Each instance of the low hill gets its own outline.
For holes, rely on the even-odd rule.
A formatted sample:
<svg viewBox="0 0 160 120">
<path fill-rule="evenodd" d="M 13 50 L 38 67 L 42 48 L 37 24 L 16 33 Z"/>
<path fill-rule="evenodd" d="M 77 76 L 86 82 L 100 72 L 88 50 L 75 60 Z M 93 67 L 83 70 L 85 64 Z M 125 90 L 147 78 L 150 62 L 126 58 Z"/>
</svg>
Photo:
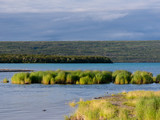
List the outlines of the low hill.
<svg viewBox="0 0 160 120">
<path fill-rule="evenodd" d="M 57 41 L 51 42 L 49 41 L 45 42 L 41 41 L 35 42 L 10 42 L 12 41 L 4 42 L 0 42 L 0 54 L 25 54 L 29 55 L 33 54 L 44 55 L 48 55 L 69 56 L 74 56 L 76 55 L 81 56 L 79 55 L 86 56 L 104 56 L 108 57 L 114 62 L 160 62 L 160 53 L 159 55 L 160 49 L 160 41 L 156 40 L 158 41 Z"/>
</svg>

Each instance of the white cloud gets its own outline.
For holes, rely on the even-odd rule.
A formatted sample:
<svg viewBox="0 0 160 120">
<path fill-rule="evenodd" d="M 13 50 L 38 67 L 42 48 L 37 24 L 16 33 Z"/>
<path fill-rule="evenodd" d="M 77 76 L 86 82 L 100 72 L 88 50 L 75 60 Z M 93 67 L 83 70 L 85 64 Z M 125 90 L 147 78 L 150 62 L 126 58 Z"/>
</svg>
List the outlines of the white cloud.
<svg viewBox="0 0 160 120">
<path fill-rule="evenodd" d="M 154 10 L 160 8 L 156 5 L 160 4 L 160 1 L 158 0 L 133 0 L 135 1 L 127 0 L 79 0 L 81 1 L 75 0 L 0 0 L 0 13 L 54 13 L 63 12 L 70 13 L 74 13 L 79 14 L 79 20 L 87 18 L 85 17 L 90 17 L 91 19 L 98 20 L 102 21 L 111 20 L 123 17 L 129 14 L 129 12 L 134 10 L 141 9 L 152 9 Z M 64 19 L 68 20 L 72 18 L 72 16 L 69 17 L 69 19 L 67 15 L 67 17 L 57 18 L 54 20 L 59 21 L 60 21 Z"/>
<path fill-rule="evenodd" d="M 10 13 L 25 12 L 48 12 L 86 12 L 103 11 L 122 10 L 126 10 L 145 9 L 150 8 L 155 9 L 153 8 L 158 8 L 157 4 L 159 4 L 160 2 L 159 0 L 133 0 L 135 1 L 127 0 L 84 0 L 81 1 L 75 0 L 36 0 L 0 0 L 0 12 Z"/>
</svg>

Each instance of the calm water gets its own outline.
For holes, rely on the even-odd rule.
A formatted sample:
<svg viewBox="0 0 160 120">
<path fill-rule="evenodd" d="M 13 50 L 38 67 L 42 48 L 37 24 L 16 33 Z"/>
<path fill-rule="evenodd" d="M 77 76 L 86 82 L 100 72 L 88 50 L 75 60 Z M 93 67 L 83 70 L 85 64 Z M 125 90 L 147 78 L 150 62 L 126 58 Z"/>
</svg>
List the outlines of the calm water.
<svg viewBox="0 0 160 120">
<path fill-rule="evenodd" d="M 160 84 L 138 85 L 116 85 L 112 84 L 100 85 L 42 85 L 38 84 L 30 85 L 18 85 L 6 84 L 0 83 L 0 120 L 64 120 L 64 115 L 68 115 L 74 111 L 67 104 L 68 102 L 73 100 L 77 101 L 81 98 L 85 99 L 91 99 L 95 97 L 102 96 L 110 94 L 124 91 L 139 90 L 160 90 Z M 155 75 L 160 74 L 160 63 L 117 63 L 115 64 L 0 64 L 0 69 L 30 69 L 38 71 L 39 70 L 55 70 L 59 69 L 68 70 L 75 70 L 79 69 L 86 70 L 108 70 L 112 71 L 122 69 L 128 70 L 132 72 L 139 70 L 143 70 L 151 72 Z M 7 77 L 9 80 L 14 73 L 0 73 L 0 80 Z M 48 111 L 43 112 L 44 108 Z"/>
</svg>

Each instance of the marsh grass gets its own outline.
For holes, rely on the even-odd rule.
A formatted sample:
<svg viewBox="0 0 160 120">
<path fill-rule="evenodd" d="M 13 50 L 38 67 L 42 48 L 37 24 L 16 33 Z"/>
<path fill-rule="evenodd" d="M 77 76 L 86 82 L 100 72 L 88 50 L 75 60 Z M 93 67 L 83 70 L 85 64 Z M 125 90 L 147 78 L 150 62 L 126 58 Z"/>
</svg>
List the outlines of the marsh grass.
<svg viewBox="0 0 160 120">
<path fill-rule="evenodd" d="M 136 71 L 132 76 L 132 78 L 131 83 L 134 84 L 146 84 L 153 83 L 153 77 L 152 73 L 144 71 Z"/>
<path fill-rule="evenodd" d="M 118 94 L 114 96 L 109 96 L 105 98 L 101 99 L 96 99 L 85 101 L 81 101 L 77 103 L 78 105 L 78 107 L 75 112 L 72 116 L 67 118 L 67 120 L 160 120 L 160 91 L 154 92 L 156 91 L 133 91 L 123 94 Z"/>
<path fill-rule="evenodd" d="M 59 71 L 56 77 L 55 78 L 55 82 L 58 84 L 66 84 L 66 72 L 64 71 Z"/>
<path fill-rule="evenodd" d="M 79 83 L 79 84 L 83 85 L 88 84 L 93 84 L 93 80 L 88 76 L 84 76 L 86 77 L 81 77 Z"/>
<path fill-rule="evenodd" d="M 138 120 L 160 120 L 160 97 L 155 97 L 156 96 L 152 97 L 149 97 L 151 98 L 144 97 L 138 100 L 138 101 L 136 105 L 136 113 Z"/>
<path fill-rule="evenodd" d="M 66 82 L 68 84 L 76 84 L 76 81 L 80 80 L 79 79 L 79 77 L 75 74 L 71 74 L 71 73 L 67 75 Z"/>
<path fill-rule="evenodd" d="M 158 83 L 160 78 L 159 77 L 158 75 L 155 79 L 155 77 L 153 77 L 152 73 L 147 72 L 143 71 L 137 71 L 133 74 L 131 76 L 131 72 L 124 70 L 118 70 L 112 73 L 113 72 L 107 71 L 93 71 L 87 70 L 83 71 L 79 70 L 73 71 L 55 70 L 57 71 L 40 71 L 28 73 L 17 73 L 12 76 L 11 82 L 14 84 L 43 84 L 47 85 L 52 84 L 82 84 L 80 85 L 89 84 L 105 84 L 113 82 L 113 83 L 118 84 L 130 84 L 128 83 L 137 84 L 147 84 L 155 82 Z"/>
<path fill-rule="evenodd" d="M 124 70 L 117 70 L 113 72 L 112 75 L 112 79 L 114 83 L 115 80 L 117 75 L 121 73 L 122 73 L 126 74 L 131 75 L 131 72 Z"/>
<path fill-rule="evenodd" d="M 12 78 L 11 79 L 13 84 L 25 84 L 25 80 L 26 82 L 29 77 L 30 73 L 26 73 L 20 72 L 22 73 L 18 73 L 14 74 Z"/>
<path fill-rule="evenodd" d="M 155 82 L 158 83 L 160 83 L 160 74 L 158 75 L 157 76 Z"/>
<path fill-rule="evenodd" d="M 115 82 L 113 83 L 118 84 L 129 84 L 131 79 L 131 74 L 127 72 L 121 72 L 118 74 L 117 75 L 115 79 Z"/>
</svg>

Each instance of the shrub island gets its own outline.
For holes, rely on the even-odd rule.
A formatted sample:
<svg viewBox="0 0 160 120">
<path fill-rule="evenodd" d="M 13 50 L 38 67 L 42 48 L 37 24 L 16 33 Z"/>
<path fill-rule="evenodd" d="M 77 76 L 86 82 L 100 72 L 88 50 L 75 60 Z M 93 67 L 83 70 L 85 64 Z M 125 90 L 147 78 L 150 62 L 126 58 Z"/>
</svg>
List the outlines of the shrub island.
<svg viewBox="0 0 160 120">
<path fill-rule="evenodd" d="M 127 93 L 125 92 L 113 96 L 109 96 L 103 97 L 99 99 L 95 99 L 86 101 L 81 100 L 78 102 L 71 102 L 69 105 L 72 107 L 78 106 L 76 109 L 75 113 L 69 117 L 66 116 L 65 120 L 160 120 L 160 91 L 132 91 Z"/>
<path fill-rule="evenodd" d="M 124 70 L 117 70 L 113 72 L 109 71 L 92 71 L 88 70 L 84 71 L 79 70 L 71 71 L 55 70 L 57 71 L 42 71 L 32 72 L 28 73 L 24 72 L 14 74 L 11 79 L 11 83 L 16 84 L 35 84 L 33 83 L 40 84 L 47 84 L 45 85 L 52 84 L 79 84 L 83 85 L 88 84 L 105 84 L 113 82 L 115 84 L 143 84 L 156 83 L 160 83 L 160 75 L 157 75 L 157 78 L 153 77 L 152 73 L 144 71 L 137 71 L 132 74 L 131 72 Z"/>
</svg>

